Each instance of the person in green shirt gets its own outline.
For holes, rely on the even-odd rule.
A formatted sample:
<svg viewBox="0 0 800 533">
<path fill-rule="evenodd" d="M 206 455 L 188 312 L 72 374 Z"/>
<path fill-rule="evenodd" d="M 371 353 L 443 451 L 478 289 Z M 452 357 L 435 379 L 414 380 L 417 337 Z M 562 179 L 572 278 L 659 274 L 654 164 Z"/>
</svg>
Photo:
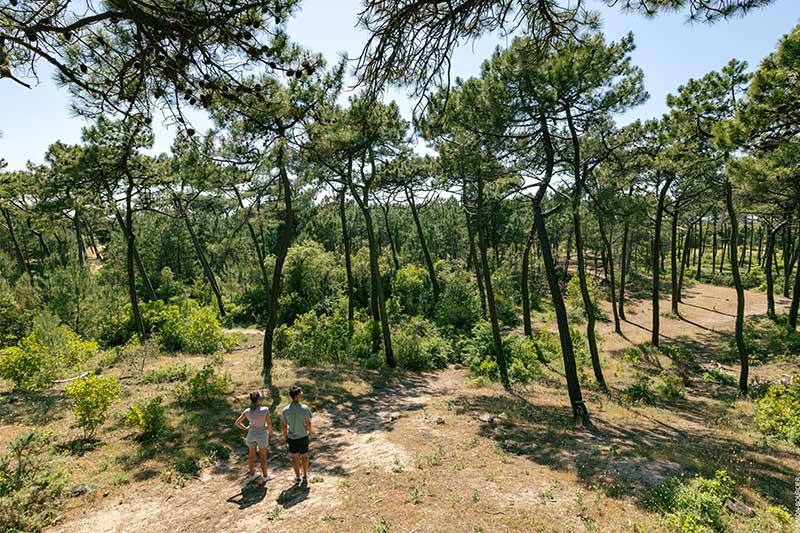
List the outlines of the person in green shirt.
<svg viewBox="0 0 800 533">
<path fill-rule="evenodd" d="M 300 402 L 303 396 L 302 388 L 294 385 L 289 392 L 292 402 L 281 411 L 281 428 L 284 439 L 288 444 L 290 455 L 295 476 L 295 484 L 307 485 L 309 460 L 308 455 L 309 438 L 312 430 L 311 421 L 311 410 L 305 405 Z M 303 474 L 301 481 L 300 474 L 301 464 Z"/>
</svg>

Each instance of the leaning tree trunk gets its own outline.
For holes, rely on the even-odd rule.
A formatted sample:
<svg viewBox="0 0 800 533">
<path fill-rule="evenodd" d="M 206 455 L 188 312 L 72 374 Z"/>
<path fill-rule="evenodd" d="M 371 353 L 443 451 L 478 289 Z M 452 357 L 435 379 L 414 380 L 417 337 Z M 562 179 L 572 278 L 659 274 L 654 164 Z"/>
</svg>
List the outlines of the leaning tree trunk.
<svg viewBox="0 0 800 533">
<path fill-rule="evenodd" d="M 179 214 L 183 220 L 188 231 L 194 248 L 203 270 L 205 276 L 214 294 L 221 317 L 225 317 L 226 313 L 220 289 L 215 276 L 208 262 L 200 242 L 194 230 L 193 226 L 180 198 L 176 195 L 173 200 Z"/>
<path fill-rule="evenodd" d="M 735 331 L 735 339 L 741 365 L 739 383 L 739 390 L 742 395 L 748 395 L 748 383 L 749 363 L 747 351 L 745 344 L 743 328 L 744 326 L 745 296 L 737 259 L 738 247 L 735 240 L 738 234 L 738 224 L 732 198 L 732 188 L 730 181 L 726 180 L 725 187 L 725 199 L 731 227 L 730 261 L 733 279 L 737 295 L 737 307 Z"/>
<path fill-rule="evenodd" d="M 279 172 L 279 182 L 283 193 L 284 201 L 283 227 L 276 249 L 276 257 L 271 282 L 271 286 L 268 296 L 268 316 L 265 328 L 262 352 L 263 367 L 262 374 L 267 385 L 272 385 L 273 347 L 274 330 L 277 326 L 278 316 L 277 302 L 280 296 L 282 281 L 282 271 L 292 239 L 294 230 L 294 217 L 292 205 L 292 196 L 291 185 L 286 168 L 285 155 L 285 140 L 281 137 L 277 152 L 277 165 Z"/>
<path fill-rule="evenodd" d="M 474 231 L 470 218 L 469 212 L 465 210 L 466 225 L 468 234 L 469 246 L 469 256 L 474 268 L 480 297 L 482 318 L 486 318 L 487 314 L 486 301 L 486 294 L 483 282 L 480 265 L 477 256 Z"/>
<path fill-rule="evenodd" d="M 80 212 L 76 209 L 72 220 L 77 244 L 77 256 L 79 264 L 82 268 L 85 264 L 86 256 L 86 250 L 84 241 L 80 227 L 81 221 Z"/>
<path fill-rule="evenodd" d="M 534 221 L 539 239 L 541 252 L 556 317 L 557 324 L 567 387 L 574 420 L 581 419 L 585 425 L 589 425 L 589 413 L 583 401 L 580 384 L 577 373 L 577 368 L 566 309 L 558 279 L 555 262 L 552 255 L 545 219 L 541 210 L 541 204 L 552 177 L 554 165 L 555 153 L 549 131 L 546 117 L 541 113 L 539 120 L 542 127 L 544 148 L 546 160 L 545 177 L 535 198 L 533 206 L 534 214 Z"/>
<path fill-rule="evenodd" d="M 43 233 L 34 229 L 31 222 L 30 218 L 28 218 L 27 223 L 29 230 L 36 236 L 41 248 L 43 258 L 49 258 L 51 254 L 50 249 L 46 241 L 43 236 Z"/>
<path fill-rule="evenodd" d="M 346 213 L 345 194 L 344 187 L 339 194 L 339 215 L 342 228 L 342 233 L 345 261 L 346 279 L 347 283 L 348 313 L 348 336 L 352 337 L 354 326 L 354 283 L 352 270 L 351 249 L 350 237 L 349 232 Z"/>
<path fill-rule="evenodd" d="M 33 273 L 30 265 L 27 260 L 25 253 L 17 238 L 8 208 L 2 206 L 1 210 L 7 225 L 17 258 L 20 265 L 27 274 L 30 280 L 33 281 Z"/>
<path fill-rule="evenodd" d="M 245 221 L 251 241 L 254 247 L 258 261 L 260 271 L 262 276 L 262 280 L 265 292 L 268 294 L 270 285 L 269 280 L 269 276 L 266 268 L 265 259 L 262 248 L 261 240 L 255 228 L 250 220 L 249 213 L 248 211 L 245 216 Z M 234 185 L 233 190 L 238 202 L 239 208 L 243 210 L 245 209 L 242 197 L 237 187 Z"/>
<path fill-rule="evenodd" d="M 487 304 L 492 332 L 494 353 L 504 388 L 510 391 L 510 384 L 505 356 L 503 349 L 497 312 L 488 259 L 484 219 L 484 188 L 483 181 L 479 180 L 477 187 L 477 202 L 476 200 L 478 244 L 482 274 L 484 279 L 484 285 L 486 292 Z"/>
<path fill-rule="evenodd" d="M 437 306 L 440 292 L 440 288 L 437 277 L 434 265 L 427 243 L 421 223 L 415 200 L 413 193 L 406 188 L 405 193 L 411 209 L 412 215 L 425 262 L 428 270 L 429 277 L 433 293 L 433 303 L 434 313 Z"/>
<path fill-rule="evenodd" d="M 132 242 L 132 252 L 136 267 L 142 278 L 146 291 L 147 289 L 148 297 L 152 300 L 156 300 L 157 296 L 155 291 L 145 269 L 143 262 L 139 254 L 134 242 Z M 123 232 L 123 235 L 127 236 L 129 232 L 129 227 L 119 210 L 115 208 L 115 216 Z M 131 235 L 134 232 L 130 231 Z"/>
<path fill-rule="evenodd" d="M 380 205 L 381 210 L 383 214 L 384 222 L 388 240 L 389 241 L 392 260 L 396 271 L 400 269 L 397 248 L 391 231 L 389 219 L 389 212 L 388 199 L 386 206 Z"/>
<path fill-rule="evenodd" d="M 660 274 L 659 265 L 661 242 L 661 228 L 666 197 L 670 185 L 671 185 L 673 178 L 669 176 L 659 193 L 656 214 L 652 253 L 652 322 L 651 341 L 654 346 L 659 346 L 659 340 L 660 318 L 659 311 L 660 281 Z"/>
</svg>

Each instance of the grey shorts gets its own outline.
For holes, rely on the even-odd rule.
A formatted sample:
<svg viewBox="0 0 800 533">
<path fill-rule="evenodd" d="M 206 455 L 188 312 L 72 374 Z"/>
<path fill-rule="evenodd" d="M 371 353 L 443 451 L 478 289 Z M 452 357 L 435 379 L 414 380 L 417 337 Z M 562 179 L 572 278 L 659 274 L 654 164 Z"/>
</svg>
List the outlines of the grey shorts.
<svg viewBox="0 0 800 533">
<path fill-rule="evenodd" d="M 263 449 L 268 449 L 268 445 L 269 441 L 268 437 L 268 433 L 266 432 L 248 432 L 248 433 L 245 439 L 246 443 L 249 448 L 257 447 Z"/>
</svg>

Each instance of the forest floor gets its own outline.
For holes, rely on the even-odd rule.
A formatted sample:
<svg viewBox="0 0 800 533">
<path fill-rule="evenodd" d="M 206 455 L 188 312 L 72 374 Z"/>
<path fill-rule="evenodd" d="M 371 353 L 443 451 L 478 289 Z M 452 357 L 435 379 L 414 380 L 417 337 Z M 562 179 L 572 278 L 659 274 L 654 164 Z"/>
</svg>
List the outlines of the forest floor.
<svg viewBox="0 0 800 533">
<path fill-rule="evenodd" d="M 652 488 L 672 477 L 712 474 L 723 467 L 736 480 L 740 498 L 756 510 L 756 515 L 735 520 L 736 531 L 781 531 L 781 526 L 766 510 L 767 503 L 793 509 L 794 476 L 800 471 L 800 456 L 795 449 L 763 437 L 753 428 L 753 402 L 737 398 L 735 386 L 704 382 L 701 368 L 711 364 L 736 377 L 739 368 L 715 363 L 715 355 L 727 350 L 734 322 L 735 292 L 728 288 L 699 284 L 687 287 L 680 318 L 664 315 L 661 321 L 664 341 L 690 344 L 702 367 L 694 372 L 685 399 L 661 400 L 654 406 L 631 406 L 618 401 L 619 391 L 633 381 L 630 366 L 620 358 L 623 350 L 650 339 L 649 302 L 631 299 L 622 337 L 613 333 L 613 323 L 600 323 L 605 371 L 612 392 L 608 396 L 587 383 L 583 393 L 593 421 L 590 429 L 572 424 L 563 378 L 554 368 L 545 379 L 510 393 L 495 385 L 479 386 L 460 368 L 424 374 L 356 369 L 345 367 L 299 368 L 279 359 L 273 381 L 280 391 L 299 381 L 314 415 L 309 488 L 294 487 L 288 456 L 282 442 L 270 444 L 270 467 L 276 477 L 263 488 L 244 484 L 246 448 L 233 424 L 239 408 L 246 408 L 246 393 L 259 385 L 260 349 L 258 332 L 246 330 L 242 348 L 225 356 L 224 367 L 233 376 L 235 400 L 207 413 L 188 413 L 176 423 L 182 432 L 190 432 L 206 454 L 196 475 L 180 476 L 181 451 L 164 444 L 148 450 L 112 417 L 101 435 L 102 444 L 69 457 L 72 483 L 87 483 L 91 493 L 71 499 L 52 532 L 165 531 L 396 532 L 595 531 L 662 531 L 664 521 L 643 504 Z M 36 413 L 11 412 L 11 405 L 0 404 L 4 425 L 0 426 L 0 445 L 36 418 Z M 784 362 L 753 367 L 751 377 L 762 380 L 800 372 L 800 364 Z M 131 383 L 125 385 L 125 404 L 165 392 L 172 386 Z M 747 292 L 747 315 L 763 314 L 766 305 L 764 293 Z M 46 423 L 68 436 L 71 415 L 63 414 Z M 176 356 L 165 356 L 147 366 L 175 363 Z M 664 357 L 647 363 L 651 369 L 670 365 Z M 273 398 L 273 407 L 286 404 L 286 396 Z M 179 358 L 197 365 L 203 358 Z M 59 409 L 60 395 L 49 404 Z M 661 309 L 670 311 L 666 298 Z"/>
</svg>

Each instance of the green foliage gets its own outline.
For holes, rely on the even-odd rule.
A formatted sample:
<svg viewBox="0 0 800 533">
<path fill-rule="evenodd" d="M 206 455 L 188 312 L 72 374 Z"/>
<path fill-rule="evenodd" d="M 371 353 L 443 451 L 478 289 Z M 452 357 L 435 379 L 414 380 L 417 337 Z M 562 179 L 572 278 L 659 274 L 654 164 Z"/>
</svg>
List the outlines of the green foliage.
<svg viewBox="0 0 800 533">
<path fill-rule="evenodd" d="M 439 325 L 456 333 L 468 333 L 480 318 L 481 314 L 481 304 L 479 295 L 470 275 L 463 271 L 453 269 L 447 272 L 442 276 L 443 280 L 442 293 L 438 303 L 436 320 Z"/>
<path fill-rule="evenodd" d="M 777 384 L 772 385 L 767 389 L 767 393 L 756 403 L 756 415 L 755 420 L 758 430 L 765 434 L 777 436 L 790 442 L 796 446 L 800 446 L 800 374 L 792 377 L 792 383 L 788 386 Z"/>
<path fill-rule="evenodd" d="M 179 384 L 175 389 L 175 395 L 178 402 L 183 405 L 190 406 L 199 406 L 208 405 L 219 400 L 226 395 L 230 388 L 232 382 L 230 376 L 227 372 L 223 373 L 218 372 L 214 366 L 210 364 L 206 364 L 184 384 Z"/>
<path fill-rule="evenodd" d="M 745 321 L 744 332 L 746 350 L 754 363 L 765 363 L 777 359 L 782 359 L 795 356 L 800 352 L 800 333 L 786 327 L 786 317 L 780 317 L 775 321 L 763 316 Z M 738 353 L 733 339 L 730 343 L 730 358 L 738 361 Z"/>
<path fill-rule="evenodd" d="M 624 402 L 630 404 L 653 405 L 656 403 L 656 396 L 652 389 L 651 379 L 646 375 L 640 374 L 635 377 L 634 383 L 622 390 L 621 397 Z"/>
<path fill-rule="evenodd" d="M 352 336 L 348 335 L 346 303 L 344 298 L 333 314 L 321 314 L 311 311 L 297 317 L 291 326 L 282 325 L 276 330 L 274 347 L 279 356 L 288 358 L 300 366 L 305 366 L 324 363 L 340 363 L 350 360 L 366 360 L 371 354 L 371 340 L 369 323 L 364 316 L 355 316 Z"/>
<path fill-rule="evenodd" d="M 8 446 L 8 452 L 0 457 L 0 530 L 9 533 L 36 532 L 49 525 L 52 519 L 59 513 L 61 500 L 66 488 L 67 478 L 63 471 L 53 466 L 53 458 L 50 452 L 50 444 L 53 439 L 52 435 L 36 430 L 29 430 L 14 439 Z"/>
<path fill-rule="evenodd" d="M 69 384 L 65 389 L 66 395 L 73 403 L 73 412 L 78 426 L 82 428 L 86 437 L 93 437 L 97 428 L 104 422 L 109 406 L 119 398 L 120 388 L 119 382 L 116 376 L 109 376 L 105 377 L 92 375 Z"/>
<path fill-rule="evenodd" d="M 667 398 L 685 398 L 685 388 L 683 379 L 681 376 L 673 374 L 661 375 L 662 382 L 659 386 L 659 390 L 662 395 Z"/>
<path fill-rule="evenodd" d="M 168 383 L 185 381 L 192 375 L 194 368 L 187 364 L 175 364 L 150 370 L 142 377 L 142 382 L 147 384 Z"/>
<path fill-rule="evenodd" d="M 433 294 L 427 270 L 423 267 L 414 263 L 410 263 L 400 268 L 396 273 L 393 286 L 393 299 L 398 302 L 403 313 L 410 315 L 426 314 L 432 302 Z"/>
<path fill-rule="evenodd" d="M 579 275 L 572 276 L 567 284 L 566 296 L 565 301 L 571 316 L 577 315 L 586 319 L 586 311 L 581 292 Z M 595 319 L 600 320 L 605 319 L 605 316 L 599 308 L 597 303 L 601 301 L 601 287 L 599 282 L 593 277 L 587 275 L 586 281 L 591 301 L 593 305 L 595 313 Z"/>
<path fill-rule="evenodd" d="M 708 371 L 704 372 L 702 377 L 704 382 L 715 383 L 722 385 L 733 385 L 736 383 L 736 379 L 732 376 L 718 369 L 715 368 Z"/>
<path fill-rule="evenodd" d="M 162 403 L 163 401 L 162 396 L 157 396 L 144 403 L 131 406 L 125 416 L 125 422 L 130 427 L 136 428 L 139 432 L 139 438 L 144 440 L 149 439 L 156 438 L 164 432 L 167 428 L 165 409 Z"/>
<path fill-rule="evenodd" d="M 729 530 L 725 501 L 733 497 L 735 486 L 733 481 L 724 470 L 717 470 L 712 480 L 699 476 L 686 483 L 673 485 L 665 500 L 667 507 L 666 523 L 670 529 L 679 533 L 722 533 Z"/>
<path fill-rule="evenodd" d="M 623 353 L 621 357 L 623 361 L 625 361 L 633 365 L 637 365 L 643 362 L 643 356 L 642 352 L 638 349 L 634 347 L 628 347 Z"/>
<path fill-rule="evenodd" d="M 27 333 L 29 327 L 29 323 L 25 311 L 18 301 L 16 293 L 5 278 L 0 275 L 0 346 L 4 347 L 13 344 Z"/>
<path fill-rule="evenodd" d="M 48 387 L 64 369 L 76 370 L 90 357 L 98 351 L 98 345 L 92 341 L 84 341 L 67 327 L 58 323 L 57 317 L 45 311 L 35 318 L 32 333 L 19 341 L 17 345 L 0 350 L 0 376 L 14 383 L 15 388 L 22 390 L 33 390 Z"/>
<path fill-rule="evenodd" d="M 485 321 L 481 321 L 474 326 L 471 336 L 462 343 L 462 352 L 466 361 L 469 365 L 470 373 L 474 376 L 485 376 L 494 381 L 500 381 L 499 369 L 495 357 L 491 325 Z M 510 382 L 525 384 L 538 377 L 543 376 L 543 370 L 539 361 L 534 341 L 513 333 L 502 337 L 503 351 L 508 367 Z"/>
<path fill-rule="evenodd" d="M 165 351 L 172 352 L 180 351 L 189 353 L 208 354 L 229 350 L 235 342 L 235 338 L 229 334 L 225 333 L 217 319 L 215 310 L 209 306 L 200 307 L 194 300 L 186 300 L 179 305 L 167 304 L 160 300 L 156 300 L 142 305 L 142 316 L 147 330 L 155 333 L 161 346 Z"/>
<path fill-rule="evenodd" d="M 453 348 L 449 341 L 441 336 L 435 324 L 423 318 L 414 316 L 394 330 L 392 334 L 393 349 L 399 366 L 406 369 L 418 371 L 427 371 L 445 368 L 453 356 Z"/>
</svg>

